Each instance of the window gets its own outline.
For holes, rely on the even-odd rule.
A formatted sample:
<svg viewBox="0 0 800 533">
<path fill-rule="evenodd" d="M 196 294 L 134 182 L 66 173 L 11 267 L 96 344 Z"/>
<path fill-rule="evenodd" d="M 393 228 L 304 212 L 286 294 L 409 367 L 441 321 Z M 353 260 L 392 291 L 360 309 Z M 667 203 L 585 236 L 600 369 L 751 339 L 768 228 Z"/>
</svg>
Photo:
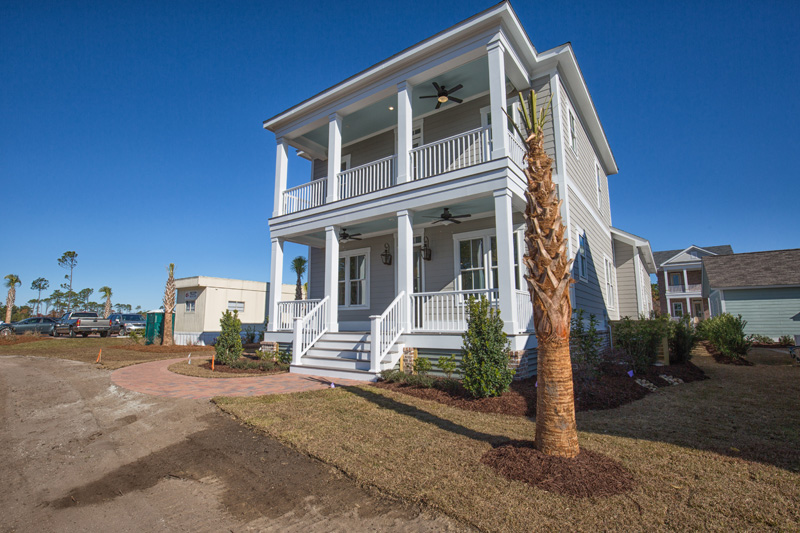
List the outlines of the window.
<svg viewBox="0 0 800 533">
<path fill-rule="evenodd" d="M 484 238 L 477 238 L 459 241 L 460 287 L 461 290 L 478 290 L 487 288 L 486 283 Z"/>
<path fill-rule="evenodd" d="M 615 309 L 616 305 L 616 294 L 615 273 L 613 264 L 606 256 L 605 261 L 606 290 L 607 298 L 607 304 L 609 309 Z"/>
<path fill-rule="evenodd" d="M 578 228 L 577 231 L 577 239 L 578 247 L 575 260 L 575 270 L 579 278 L 584 280 L 588 279 L 588 275 L 587 254 L 586 249 L 587 245 L 585 232 Z"/>
<path fill-rule="evenodd" d="M 573 151 L 577 151 L 577 137 L 576 128 L 575 117 L 572 111 L 570 109 L 569 114 L 570 141 L 570 145 Z"/>
<path fill-rule="evenodd" d="M 601 175 L 601 171 L 600 167 L 598 163 L 596 163 L 595 166 L 596 175 L 596 179 L 597 207 L 600 208 L 601 204 L 602 192 Z"/>
<path fill-rule="evenodd" d="M 243 312 L 244 312 L 245 308 L 245 303 L 240 301 L 228 301 L 228 310 L 232 312 L 234 311 Z"/>
<path fill-rule="evenodd" d="M 672 305 L 673 316 L 675 317 L 679 317 L 683 316 L 684 313 L 683 308 L 683 302 L 673 302 Z"/>
<path fill-rule="evenodd" d="M 682 284 L 681 275 L 678 273 L 672 273 L 670 277 L 670 286 L 681 286 Z"/>
<path fill-rule="evenodd" d="M 338 268 L 338 306 L 343 307 L 369 307 L 368 291 L 369 268 L 369 256 L 368 249 L 360 249 L 340 253 Z"/>
<path fill-rule="evenodd" d="M 472 290 L 495 289 L 499 288 L 499 270 L 497 244 L 497 239 L 492 229 L 454 235 L 456 262 L 456 272 L 459 290 Z M 521 263 L 520 243 L 522 231 L 516 231 L 512 235 L 515 275 L 515 286 L 518 290 L 522 282 L 522 278 L 519 271 Z"/>
<path fill-rule="evenodd" d="M 194 313 L 195 311 L 195 301 L 186 301 L 185 304 L 185 312 L 188 313 Z"/>
</svg>

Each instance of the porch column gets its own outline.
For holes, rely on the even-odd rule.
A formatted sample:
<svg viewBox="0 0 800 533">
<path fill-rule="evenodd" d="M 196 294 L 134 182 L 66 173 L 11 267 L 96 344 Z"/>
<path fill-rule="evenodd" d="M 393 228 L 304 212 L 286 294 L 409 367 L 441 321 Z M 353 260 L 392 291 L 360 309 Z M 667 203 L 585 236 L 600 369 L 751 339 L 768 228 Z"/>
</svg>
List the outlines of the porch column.
<svg viewBox="0 0 800 533">
<path fill-rule="evenodd" d="M 688 292 L 688 286 L 689 288 L 688 280 L 688 276 L 687 271 L 684 267 L 683 273 L 684 281 L 684 292 Z"/>
<path fill-rule="evenodd" d="M 271 238 L 271 267 L 268 314 L 269 320 L 268 327 L 268 331 L 273 332 L 278 331 L 279 320 L 278 313 L 278 304 L 281 300 L 284 253 L 283 249 L 284 245 L 284 240 L 279 238 Z"/>
<path fill-rule="evenodd" d="M 288 157 L 288 146 L 282 137 L 277 139 L 277 146 L 276 161 L 274 201 L 273 218 L 283 214 L 283 192 L 285 191 L 287 183 Z"/>
<path fill-rule="evenodd" d="M 397 242 L 397 287 L 398 293 L 405 291 L 406 297 L 402 322 L 404 331 L 410 331 L 411 323 L 411 313 L 410 296 L 413 291 L 413 239 L 412 216 L 411 212 L 407 210 L 397 212 L 398 235 Z"/>
<path fill-rule="evenodd" d="M 338 332 L 338 267 L 339 253 L 338 228 L 334 226 L 329 226 L 325 228 L 326 241 L 325 248 L 325 277 L 324 286 L 325 294 L 329 299 L 328 310 L 329 308 L 328 325 L 329 332 Z"/>
<path fill-rule="evenodd" d="M 517 334 L 516 288 L 514 270 L 514 255 L 512 221 L 512 210 L 511 193 L 507 188 L 494 191 L 498 269 L 498 287 L 499 305 L 501 316 L 504 322 L 504 330 L 506 334 Z"/>
<path fill-rule="evenodd" d="M 507 119 L 504 111 L 507 107 L 506 88 L 506 79 L 504 57 L 505 49 L 503 44 L 499 41 L 493 41 L 487 46 L 488 52 L 489 80 L 491 119 L 492 149 L 491 156 L 494 161 L 507 156 Z"/>
<path fill-rule="evenodd" d="M 404 183 L 412 180 L 409 154 L 412 147 L 413 127 L 412 102 L 412 87 L 405 82 L 398 84 L 398 126 L 397 143 L 398 147 L 397 154 L 397 183 Z"/>
<path fill-rule="evenodd" d="M 337 175 L 341 170 L 342 127 L 342 117 L 338 113 L 334 113 L 329 116 L 328 166 L 327 187 L 327 194 L 326 203 L 330 203 L 338 200 L 338 193 L 336 185 L 337 181 Z"/>
</svg>

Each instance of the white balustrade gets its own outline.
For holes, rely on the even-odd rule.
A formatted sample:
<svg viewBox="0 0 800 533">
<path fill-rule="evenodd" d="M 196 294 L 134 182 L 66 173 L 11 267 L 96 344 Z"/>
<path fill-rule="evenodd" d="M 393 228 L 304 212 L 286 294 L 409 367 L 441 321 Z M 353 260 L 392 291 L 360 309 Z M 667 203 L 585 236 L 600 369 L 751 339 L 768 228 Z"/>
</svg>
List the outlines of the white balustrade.
<svg viewBox="0 0 800 533">
<path fill-rule="evenodd" d="M 418 180 L 486 162 L 491 159 L 491 133 L 489 127 L 476 129 L 413 149 L 410 153 L 410 159 L 412 178 Z"/>
<path fill-rule="evenodd" d="M 317 179 L 308 183 L 285 190 L 283 194 L 283 207 L 282 214 L 285 215 L 326 204 L 325 203 L 327 189 L 326 185 L 327 179 Z"/>
<path fill-rule="evenodd" d="M 406 294 L 403 290 L 387 308 L 385 312 L 379 316 L 371 316 L 371 330 L 370 345 L 371 349 L 370 358 L 370 372 L 378 372 L 380 369 L 380 363 L 404 331 L 403 325 L 405 305 L 407 305 L 407 299 Z"/>
<path fill-rule="evenodd" d="M 529 332 L 534 330 L 533 311 L 533 305 L 528 291 L 516 290 L 515 293 L 517 310 L 518 328 L 519 332 Z"/>
<path fill-rule="evenodd" d="M 508 131 L 508 137 L 509 141 L 508 145 L 509 149 L 509 156 L 512 161 L 518 165 L 523 170 L 525 167 L 524 157 L 527 151 L 523 142 L 515 131 Z"/>
<path fill-rule="evenodd" d="M 499 308 L 498 289 L 478 290 L 435 292 L 415 293 L 411 295 L 412 315 L 412 330 L 422 332 L 462 332 L 466 330 L 466 322 L 468 310 L 467 303 L 470 296 L 477 298 L 486 297 L 494 309 Z"/>
<path fill-rule="evenodd" d="M 345 199 L 388 188 L 396 184 L 396 154 L 382 159 L 344 171 L 337 175 L 338 199 Z"/>
<path fill-rule="evenodd" d="M 671 285 L 667 287 L 667 293 L 681 293 L 698 292 L 702 292 L 702 284 L 691 284 L 687 285 Z"/>
<path fill-rule="evenodd" d="M 292 361 L 293 365 L 300 365 L 302 357 L 310 348 L 328 329 L 328 313 L 329 297 L 326 297 L 320 301 L 303 317 L 295 317 L 294 322 L 294 331 Z"/>
<path fill-rule="evenodd" d="M 294 319 L 303 317 L 312 310 L 315 305 L 321 301 L 318 299 L 309 299 L 305 300 L 285 301 L 278 302 L 277 331 L 291 331 L 294 325 Z"/>
</svg>

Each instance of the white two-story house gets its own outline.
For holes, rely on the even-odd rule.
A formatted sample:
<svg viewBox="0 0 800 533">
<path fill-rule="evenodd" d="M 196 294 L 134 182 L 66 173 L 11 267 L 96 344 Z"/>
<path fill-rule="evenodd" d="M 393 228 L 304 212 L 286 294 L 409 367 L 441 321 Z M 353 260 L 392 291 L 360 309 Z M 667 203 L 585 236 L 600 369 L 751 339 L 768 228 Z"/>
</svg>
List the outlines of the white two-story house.
<svg viewBox="0 0 800 533">
<path fill-rule="evenodd" d="M 523 170 L 523 145 L 505 117 L 504 110 L 515 115 L 519 92 L 537 91 L 540 105 L 552 98 L 552 112 L 546 126 L 546 148 L 554 161 L 554 175 L 563 203 L 563 216 L 569 230 L 570 254 L 575 257 L 574 305 L 596 315 L 603 329 L 621 314 L 615 245 L 628 246 L 624 261 L 653 265 L 648 241 L 612 228 L 607 176 L 617 173 L 617 165 L 569 43 L 541 53 L 534 48 L 509 3 L 503 2 L 417 44 L 266 120 L 263 126 L 277 138 L 274 211 L 269 223 L 271 238 L 271 285 L 280 286 L 284 279 L 284 244 L 289 241 L 309 246 L 309 300 L 281 301 L 279 291 L 270 292 L 268 341 L 293 346 L 292 372 L 375 380 L 378 371 L 395 366 L 405 350 L 427 357 L 459 352 L 466 321 L 466 300 L 471 296 L 488 298 L 500 311 L 520 377 L 535 372 L 536 340 L 532 326 L 532 308 L 521 264 L 526 179 Z M 286 183 L 293 153 L 311 162 L 311 179 L 303 183 Z M 630 299 L 641 297 L 641 283 L 632 279 Z M 630 271 L 643 278 L 642 269 L 630 262 Z"/>
</svg>

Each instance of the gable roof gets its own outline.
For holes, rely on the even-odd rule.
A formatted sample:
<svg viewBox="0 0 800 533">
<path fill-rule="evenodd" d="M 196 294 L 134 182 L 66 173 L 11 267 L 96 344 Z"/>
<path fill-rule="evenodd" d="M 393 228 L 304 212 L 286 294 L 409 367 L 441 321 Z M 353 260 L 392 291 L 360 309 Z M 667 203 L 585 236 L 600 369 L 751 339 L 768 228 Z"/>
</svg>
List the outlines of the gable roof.
<svg viewBox="0 0 800 533">
<path fill-rule="evenodd" d="M 800 285 L 800 249 L 779 250 L 703 257 L 702 262 L 711 289 L 718 289 L 742 287 L 785 286 Z"/>
<path fill-rule="evenodd" d="M 732 249 L 731 245 L 705 246 L 699 246 L 693 245 L 686 249 L 682 249 L 663 251 L 658 251 L 652 252 L 657 266 L 661 266 L 670 259 L 687 250 L 690 248 L 695 247 L 712 253 L 718 256 L 721 255 L 730 255 L 734 253 Z"/>
</svg>

